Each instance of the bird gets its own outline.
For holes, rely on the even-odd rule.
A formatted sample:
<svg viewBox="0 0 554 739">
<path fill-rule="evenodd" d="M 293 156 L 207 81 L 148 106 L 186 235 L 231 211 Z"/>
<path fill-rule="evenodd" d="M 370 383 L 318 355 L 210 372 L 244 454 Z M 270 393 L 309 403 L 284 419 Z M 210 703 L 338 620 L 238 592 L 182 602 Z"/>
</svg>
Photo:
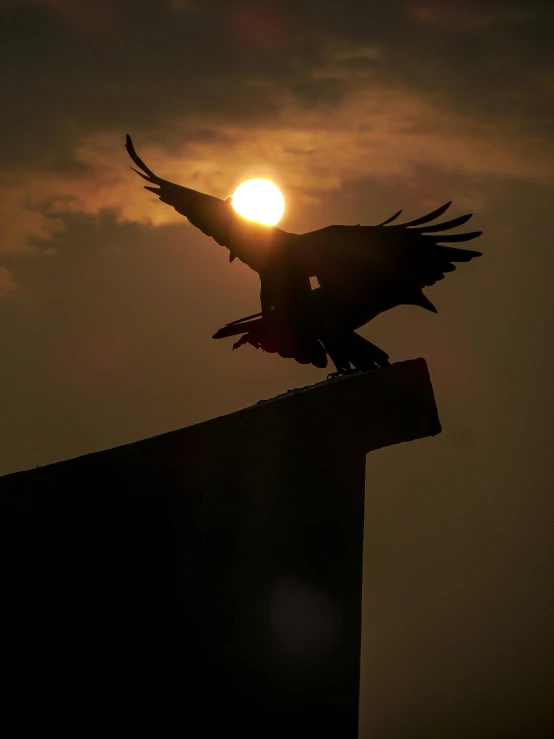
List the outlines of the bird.
<svg viewBox="0 0 554 739">
<path fill-rule="evenodd" d="M 336 366 L 336 375 L 353 370 L 386 366 L 388 354 L 354 332 L 378 315 L 399 305 L 415 305 L 436 313 L 437 309 L 423 293 L 423 288 L 431 286 L 456 269 L 455 262 L 468 262 L 483 253 L 444 244 L 469 241 L 481 235 L 483 231 L 449 234 L 444 232 L 465 224 L 473 215 L 468 214 L 440 223 L 432 223 L 447 211 L 452 201 L 421 217 L 401 224 L 395 223 L 402 210 L 376 225 L 333 225 L 302 234 L 290 233 L 276 226 L 269 226 L 245 219 L 234 210 L 231 197 L 224 200 L 163 179 L 154 174 L 137 155 L 131 137 L 127 134 L 126 149 L 139 170 L 131 168 L 151 184 L 146 187 L 219 244 L 228 248 L 230 261 L 237 258 L 257 272 L 260 278 L 260 312 L 232 322 L 218 331 L 213 338 L 243 334 L 234 346 L 251 345 L 319 367 L 326 367 L 328 356 Z M 312 290 L 311 277 L 317 280 L 319 287 Z"/>
<path fill-rule="evenodd" d="M 332 226 L 321 230 L 332 234 L 332 238 L 314 239 L 313 258 L 316 263 L 319 286 L 293 311 L 287 308 L 277 308 L 267 317 L 259 313 L 231 322 L 214 334 L 215 339 L 242 335 L 232 348 L 238 348 L 246 344 L 307 364 L 325 368 L 328 356 L 335 365 L 336 370 L 330 377 L 354 371 L 382 368 L 389 364 L 388 354 L 355 332 L 378 315 L 400 305 L 416 305 L 437 314 L 437 309 L 423 293 L 423 288 L 434 284 L 456 269 L 455 263 L 468 262 L 483 254 L 477 251 L 441 245 L 440 241 L 453 242 L 475 238 L 482 233 L 443 235 L 438 232 L 466 223 L 472 215 L 467 215 L 442 223 L 430 223 L 444 214 L 450 206 L 450 202 L 422 217 L 395 227 L 396 232 L 388 225 L 398 218 L 400 210 L 384 222 L 385 231 L 371 241 L 372 230 L 367 236 L 363 227 Z M 343 228 L 349 229 L 347 238 L 340 235 Z"/>
</svg>

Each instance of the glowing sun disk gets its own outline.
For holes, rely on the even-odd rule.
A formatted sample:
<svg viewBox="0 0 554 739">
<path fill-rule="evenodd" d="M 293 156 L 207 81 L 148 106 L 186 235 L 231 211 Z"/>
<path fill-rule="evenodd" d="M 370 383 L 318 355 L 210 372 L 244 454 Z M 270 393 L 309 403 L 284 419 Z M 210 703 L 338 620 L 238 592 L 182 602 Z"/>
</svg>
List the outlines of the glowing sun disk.
<svg viewBox="0 0 554 739">
<path fill-rule="evenodd" d="M 279 188 L 269 180 L 260 178 L 248 180 L 240 184 L 234 193 L 232 203 L 235 210 L 245 218 L 270 226 L 277 224 L 284 212 L 285 204 L 283 196 Z"/>
</svg>

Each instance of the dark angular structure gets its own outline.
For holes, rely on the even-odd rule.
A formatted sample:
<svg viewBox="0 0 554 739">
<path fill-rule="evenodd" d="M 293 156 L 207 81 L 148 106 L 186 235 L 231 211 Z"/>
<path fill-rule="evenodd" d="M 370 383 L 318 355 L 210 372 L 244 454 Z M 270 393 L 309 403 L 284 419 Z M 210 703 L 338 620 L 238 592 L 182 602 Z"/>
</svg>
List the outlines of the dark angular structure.
<svg viewBox="0 0 554 739">
<path fill-rule="evenodd" d="M 4 705 L 25 725 L 79 737 L 88 729 L 163 736 L 309 737 L 355 739 L 358 733 L 358 714 L 365 467 L 366 452 L 441 432 L 427 366 L 421 358 L 374 372 L 355 374 L 295 391 L 229 415 L 143 441 L 0 479 L 0 538 L 2 550 L 3 627 L 1 632 Z"/>
</svg>

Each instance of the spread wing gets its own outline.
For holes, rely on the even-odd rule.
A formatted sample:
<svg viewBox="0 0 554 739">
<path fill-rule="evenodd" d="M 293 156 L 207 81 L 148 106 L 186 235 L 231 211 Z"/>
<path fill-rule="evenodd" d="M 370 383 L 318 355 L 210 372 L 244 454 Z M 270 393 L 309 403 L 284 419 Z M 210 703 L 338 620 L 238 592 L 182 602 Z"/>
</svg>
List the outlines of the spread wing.
<svg viewBox="0 0 554 739">
<path fill-rule="evenodd" d="M 335 297 L 345 301 L 357 300 L 368 294 L 384 294 L 392 291 L 400 296 L 414 294 L 444 278 L 445 274 L 456 270 L 454 262 L 466 262 L 482 254 L 476 251 L 443 245 L 468 241 L 481 235 L 481 231 L 454 234 L 442 233 L 467 223 L 472 214 L 466 215 L 441 223 L 430 223 L 445 213 L 450 206 L 450 202 L 418 219 L 399 225 L 389 225 L 400 215 L 401 211 L 377 226 L 331 226 L 299 236 L 298 249 L 301 261 L 308 266 L 311 274 L 316 276 L 320 285 Z"/>
<path fill-rule="evenodd" d="M 231 197 L 225 200 L 182 186 L 161 178 L 154 174 L 139 157 L 134 148 L 131 138 L 128 134 L 126 140 L 126 148 L 131 158 L 139 169 L 131 168 L 149 183 L 145 188 L 157 195 L 161 201 L 171 206 L 205 234 L 230 250 L 230 262 L 236 256 L 255 270 L 260 272 L 281 241 L 285 240 L 290 235 L 276 227 L 270 227 L 244 219 L 233 209 Z"/>
</svg>

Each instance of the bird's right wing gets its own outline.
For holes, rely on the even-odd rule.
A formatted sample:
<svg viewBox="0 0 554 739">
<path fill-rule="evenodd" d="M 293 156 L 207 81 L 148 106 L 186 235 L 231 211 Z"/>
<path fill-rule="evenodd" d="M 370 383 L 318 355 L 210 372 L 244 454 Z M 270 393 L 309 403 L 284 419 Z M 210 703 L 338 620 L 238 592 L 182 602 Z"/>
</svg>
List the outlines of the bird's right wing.
<svg viewBox="0 0 554 739">
<path fill-rule="evenodd" d="M 126 148 L 131 158 L 139 169 L 131 168 L 149 183 L 145 188 L 157 195 L 161 201 L 171 206 L 205 234 L 211 237 L 220 245 L 229 248 L 231 261 L 235 256 L 257 271 L 261 270 L 281 240 L 286 240 L 288 234 L 280 229 L 247 220 L 238 214 L 233 208 L 231 198 L 226 200 L 185 187 L 159 177 L 143 162 L 136 152 L 130 136 L 126 136 Z"/>
</svg>

